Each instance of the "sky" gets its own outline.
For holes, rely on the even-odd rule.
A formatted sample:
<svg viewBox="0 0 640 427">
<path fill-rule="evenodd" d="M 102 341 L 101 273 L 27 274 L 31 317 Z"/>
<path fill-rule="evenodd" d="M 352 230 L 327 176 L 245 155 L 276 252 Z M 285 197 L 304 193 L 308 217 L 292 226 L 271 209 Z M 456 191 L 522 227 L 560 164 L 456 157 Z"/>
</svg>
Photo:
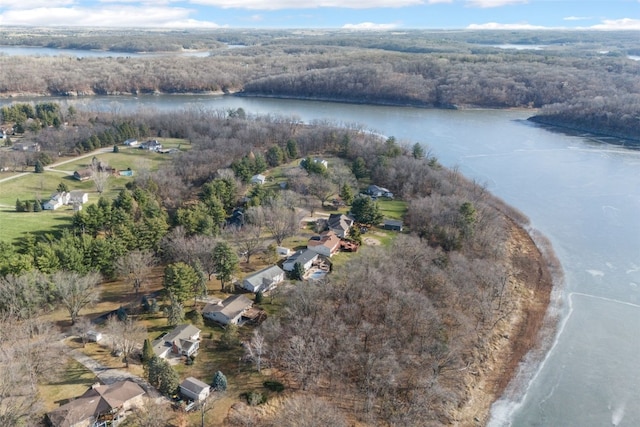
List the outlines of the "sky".
<svg viewBox="0 0 640 427">
<path fill-rule="evenodd" d="M 55 26 L 157 28 L 320 28 L 364 30 L 441 29 L 581 29 L 612 30 L 640 30 L 640 0 L 0 0 L 0 27 L 15 26 Z"/>
</svg>

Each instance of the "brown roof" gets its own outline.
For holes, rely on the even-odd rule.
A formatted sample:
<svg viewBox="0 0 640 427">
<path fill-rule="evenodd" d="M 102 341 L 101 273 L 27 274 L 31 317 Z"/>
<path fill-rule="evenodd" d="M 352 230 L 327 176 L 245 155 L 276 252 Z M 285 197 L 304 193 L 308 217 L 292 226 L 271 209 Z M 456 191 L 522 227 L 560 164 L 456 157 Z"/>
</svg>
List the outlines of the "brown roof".
<svg viewBox="0 0 640 427">
<path fill-rule="evenodd" d="M 330 230 L 324 232 L 319 235 L 321 236 L 315 236 L 310 239 L 307 246 L 310 247 L 324 246 L 328 248 L 333 251 L 339 244 L 341 239 L 332 231 Z"/>
<path fill-rule="evenodd" d="M 47 416 L 54 427 L 68 427 L 91 417 L 96 417 L 102 414 L 110 412 L 121 407 L 128 401 L 145 393 L 145 392 L 139 385 L 132 381 L 124 380 L 108 385 L 101 385 L 95 386 L 86 391 L 83 395 L 72 401 L 48 413 Z"/>
</svg>

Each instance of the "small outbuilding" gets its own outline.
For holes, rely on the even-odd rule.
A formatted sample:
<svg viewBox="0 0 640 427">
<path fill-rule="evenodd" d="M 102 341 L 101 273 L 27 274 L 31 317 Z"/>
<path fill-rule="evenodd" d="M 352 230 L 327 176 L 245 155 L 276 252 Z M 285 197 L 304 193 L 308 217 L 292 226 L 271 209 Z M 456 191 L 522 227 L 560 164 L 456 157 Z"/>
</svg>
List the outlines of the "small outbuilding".
<svg viewBox="0 0 640 427">
<path fill-rule="evenodd" d="M 399 220 L 386 219 L 385 221 L 384 219 L 384 224 L 383 228 L 386 230 L 398 231 L 402 231 L 403 229 L 403 222 Z"/>
</svg>

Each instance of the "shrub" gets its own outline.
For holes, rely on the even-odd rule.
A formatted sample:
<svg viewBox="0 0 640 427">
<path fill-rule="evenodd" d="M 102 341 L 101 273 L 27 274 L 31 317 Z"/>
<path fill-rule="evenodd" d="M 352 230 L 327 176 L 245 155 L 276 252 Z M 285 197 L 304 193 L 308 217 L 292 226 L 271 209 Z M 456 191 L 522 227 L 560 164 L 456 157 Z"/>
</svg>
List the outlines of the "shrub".
<svg viewBox="0 0 640 427">
<path fill-rule="evenodd" d="M 276 380 L 268 380 L 263 383 L 264 387 L 271 391 L 280 392 L 282 392 L 285 388 L 284 384 Z"/>
</svg>

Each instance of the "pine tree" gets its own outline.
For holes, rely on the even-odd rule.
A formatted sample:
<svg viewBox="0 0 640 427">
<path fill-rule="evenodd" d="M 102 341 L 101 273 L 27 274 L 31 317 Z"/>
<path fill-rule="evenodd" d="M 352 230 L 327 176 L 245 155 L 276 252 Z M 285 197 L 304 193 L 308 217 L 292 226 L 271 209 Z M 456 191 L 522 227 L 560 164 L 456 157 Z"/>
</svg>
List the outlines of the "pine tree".
<svg viewBox="0 0 640 427">
<path fill-rule="evenodd" d="M 44 168 L 41 162 L 38 159 L 35 164 L 35 173 L 42 173 L 44 172 Z"/>
<path fill-rule="evenodd" d="M 353 201 L 354 197 L 353 191 L 350 186 L 350 185 L 346 183 L 341 187 L 339 195 L 342 200 L 346 205 L 350 205 Z"/>
<path fill-rule="evenodd" d="M 227 387 L 227 379 L 225 375 L 220 371 L 217 371 L 214 376 L 213 380 L 212 385 L 213 390 L 220 392 L 222 392 L 226 391 Z"/>
<path fill-rule="evenodd" d="M 153 357 L 155 356 L 152 345 L 148 337 L 144 342 L 142 352 L 142 362 L 146 365 L 150 362 Z"/>
</svg>

